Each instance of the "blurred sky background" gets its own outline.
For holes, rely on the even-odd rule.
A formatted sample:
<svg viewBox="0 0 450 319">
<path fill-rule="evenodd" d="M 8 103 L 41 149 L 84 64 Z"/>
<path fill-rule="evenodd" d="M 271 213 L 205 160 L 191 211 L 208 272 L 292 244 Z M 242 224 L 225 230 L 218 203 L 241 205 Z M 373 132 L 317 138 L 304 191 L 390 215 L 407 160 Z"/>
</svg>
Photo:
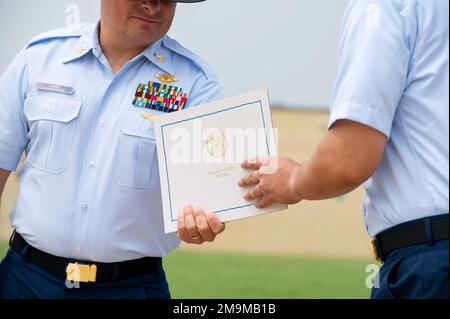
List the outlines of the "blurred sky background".
<svg viewBox="0 0 450 319">
<path fill-rule="evenodd" d="M 224 95 L 229 96 L 255 89 L 268 87 L 274 107 L 327 109 L 337 70 L 340 20 L 349 0 L 209 0 L 205 3 L 193 4 L 179 4 L 176 18 L 169 34 L 184 45 L 204 58 L 213 66 L 222 84 Z M 0 73 L 2 73 L 18 51 L 34 36 L 42 32 L 78 22 L 96 22 L 99 16 L 99 8 L 100 0 L 19 0 L 9 1 L 1 0 L 0 5 L 0 19 L 2 26 L 0 30 Z"/>
</svg>

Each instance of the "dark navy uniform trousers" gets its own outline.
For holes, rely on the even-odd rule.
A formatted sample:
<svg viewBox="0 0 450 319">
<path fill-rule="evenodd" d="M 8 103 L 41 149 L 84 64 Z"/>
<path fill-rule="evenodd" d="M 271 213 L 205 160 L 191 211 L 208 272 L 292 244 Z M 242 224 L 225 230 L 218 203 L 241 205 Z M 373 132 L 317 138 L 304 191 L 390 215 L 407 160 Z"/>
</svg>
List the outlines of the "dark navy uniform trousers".
<svg viewBox="0 0 450 319">
<path fill-rule="evenodd" d="M 169 290 L 164 271 L 162 266 L 155 272 L 147 276 L 134 278 L 108 283 L 78 283 L 66 283 L 65 280 L 55 276 L 39 266 L 28 261 L 11 249 L 0 265 L 0 298 L 5 299 L 33 299 L 37 298 L 42 299 L 170 299 Z"/>
<path fill-rule="evenodd" d="M 395 251 L 388 255 L 378 275 L 379 288 L 373 288 L 372 293 L 372 299 L 392 299 L 396 298 L 401 299 L 449 299 L 449 240 L 442 240 L 435 242 L 408 246 Z"/>
</svg>

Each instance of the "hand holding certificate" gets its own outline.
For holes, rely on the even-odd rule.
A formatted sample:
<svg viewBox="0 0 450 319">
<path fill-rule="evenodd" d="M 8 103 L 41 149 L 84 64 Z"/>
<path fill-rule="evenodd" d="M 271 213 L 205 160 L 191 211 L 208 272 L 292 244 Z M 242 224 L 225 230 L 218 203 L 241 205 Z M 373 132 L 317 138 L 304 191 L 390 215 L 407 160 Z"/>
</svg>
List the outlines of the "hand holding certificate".
<svg viewBox="0 0 450 319">
<path fill-rule="evenodd" d="M 239 187 L 239 181 L 250 172 L 242 168 L 241 163 L 250 158 L 266 157 L 277 157 L 277 151 L 267 91 L 261 90 L 216 102 L 159 117 L 155 121 L 155 134 L 157 142 L 159 166 L 166 233 L 177 231 L 177 215 L 184 210 L 193 208 L 185 205 L 193 202 L 204 209 L 214 213 L 224 222 L 279 211 L 287 208 L 287 205 L 274 205 L 264 209 L 255 208 L 256 201 L 247 201 L 243 198 L 247 190 Z M 202 218 L 209 219 L 208 214 L 202 214 Z"/>
</svg>

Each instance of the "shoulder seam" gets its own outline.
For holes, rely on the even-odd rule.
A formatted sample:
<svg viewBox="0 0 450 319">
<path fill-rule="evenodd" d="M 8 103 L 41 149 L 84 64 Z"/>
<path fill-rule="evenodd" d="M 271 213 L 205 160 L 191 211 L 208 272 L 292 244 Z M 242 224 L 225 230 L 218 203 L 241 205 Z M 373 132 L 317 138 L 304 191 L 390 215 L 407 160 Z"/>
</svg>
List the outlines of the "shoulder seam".
<svg viewBox="0 0 450 319">
<path fill-rule="evenodd" d="M 206 79 L 207 80 L 217 81 L 215 73 L 210 65 L 203 59 L 195 53 L 186 48 L 177 41 L 173 39 L 168 36 L 166 36 L 163 43 L 168 50 L 180 55 L 189 60 L 198 68 L 199 68 Z"/>
<path fill-rule="evenodd" d="M 82 37 L 81 36 L 83 35 L 82 28 L 83 25 L 74 25 L 76 26 L 67 27 L 53 30 L 42 33 L 36 36 L 30 40 L 27 44 L 25 48 L 27 49 L 43 41 L 48 40 L 54 40 L 62 38 Z"/>
</svg>

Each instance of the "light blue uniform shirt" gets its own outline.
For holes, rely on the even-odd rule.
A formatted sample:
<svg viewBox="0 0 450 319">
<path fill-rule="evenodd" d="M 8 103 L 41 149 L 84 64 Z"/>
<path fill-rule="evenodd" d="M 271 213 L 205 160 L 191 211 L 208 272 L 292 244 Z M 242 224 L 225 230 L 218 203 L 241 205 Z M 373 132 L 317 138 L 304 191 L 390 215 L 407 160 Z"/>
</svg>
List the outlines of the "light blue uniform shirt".
<svg viewBox="0 0 450 319">
<path fill-rule="evenodd" d="M 412 220 L 449 212 L 449 29 L 449 0 L 356 0 L 351 2 L 345 14 L 342 33 L 340 70 L 332 99 L 330 126 L 338 120 L 347 119 L 362 123 L 382 132 L 388 138 L 381 164 L 365 186 L 367 194 L 363 206 L 363 213 L 369 234 L 373 236 L 390 227 Z"/>
<path fill-rule="evenodd" d="M 32 246 L 57 256 L 101 262 L 116 262 L 149 256 L 162 257 L 178 246 L 180 242 L 175 234 L 164 235 L 162 205 L 153 124 L 142 116 L 141 112 L 162 115 L 168 114 L 132 106 L 138 85 L 155 81 L 158 74 L 173 74 L 179 82 L 171 84 L 183 89 L 189 96 L 186 107 L 195 106 L 221 98 L 218 82 L 209 66 L 198 57 L 167 36 L 163 38 L 126 64 L 118 74 L 114 75 L 99 45 L 97 25 L 82 25 L 49 32 L 34 39 L 18 55 L 0 79 L 0 167 L 11 171 L 16 169 L 22 152 L 26 151 L 26 161 L 20 177 L 20 189 L 16 205 L 12 214 L 12 225 Z M 37 90 L 36 83 L 46 83 L 72 87 L 74 91 L 73 95 Z"/>
</svg>

